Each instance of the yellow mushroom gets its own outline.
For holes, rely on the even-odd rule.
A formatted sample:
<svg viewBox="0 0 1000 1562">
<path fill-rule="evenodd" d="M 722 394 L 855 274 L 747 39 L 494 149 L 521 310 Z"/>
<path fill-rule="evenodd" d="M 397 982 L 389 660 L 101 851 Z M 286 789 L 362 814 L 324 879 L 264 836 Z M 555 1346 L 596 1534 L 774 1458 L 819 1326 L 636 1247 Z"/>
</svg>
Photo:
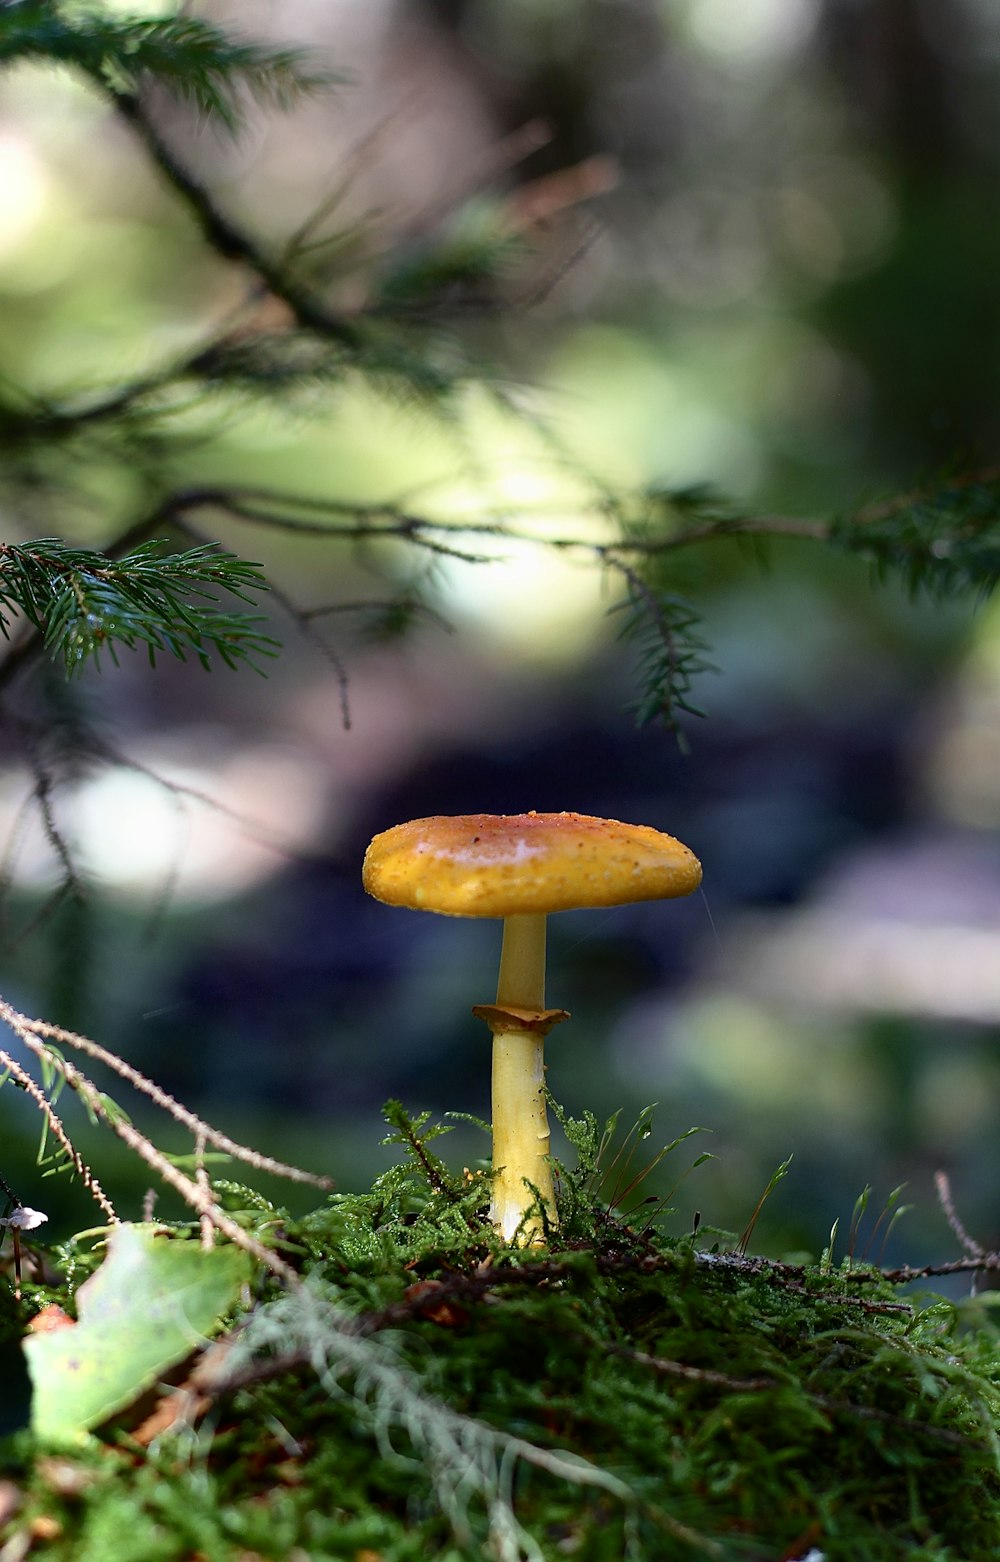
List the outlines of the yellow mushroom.
<svg viewBox="0 0 1000 1562">
<path fill-rule="evenodd" d="M 496 1002 L 472 1010 L 488 1024 L 493 1036 L 492 1095 L 493 1169 L 492 1221 L 506 1241 L 540 1241 L 543 1223 L 528 1214 L 538 1195 L 550 1227 L 557 1222 L 545 1097 L 544 1038 L 551 1026 L 568 1017 L 565 1010 L 545 1008 L 545 918 L 551 911 L 606 906 L 687 895 L 701 884 L 701 865 L 686 845 L 654 829 L 574 813 L 529 813 L 513 815 L 436 816 L 403 823 L 376 836 L 367 849 L 363 870 L 364 888 L 387 904 L 457 916 L 504 918 L 504 929 Z"/>
</svg>

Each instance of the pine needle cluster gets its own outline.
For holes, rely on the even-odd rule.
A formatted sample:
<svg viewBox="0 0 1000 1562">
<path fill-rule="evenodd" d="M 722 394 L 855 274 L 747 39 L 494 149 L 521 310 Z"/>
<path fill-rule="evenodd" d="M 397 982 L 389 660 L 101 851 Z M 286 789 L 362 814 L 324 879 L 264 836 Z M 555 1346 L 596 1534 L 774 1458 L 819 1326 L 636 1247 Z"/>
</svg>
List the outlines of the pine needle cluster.
<svg viewBox="0 0 1000 1562">
<path fill-rule="evenodd" d="M 117 558 L 50 538 L 27 544 L 0 543 L 0 632 L 9 639 L 14 615 L 28 621 L 43 638 L 45 651 L 59 659 L 70 676 L 90 659 L 99 664 L 103 653 L 117 664 L 119 648 L 145 647 L 151 666 L 161 652 L 182 660 L 192 655 L 205 669 L 211 665 L 213 653 L 230 668 L 275 654 L 278 642 L 260 631 L 261 616 L 219 609 L 216 604 L 221 594 L 251 604 L 252 594 L 268 590 L 259 566 L 208 545 L 177 552 L 167 551 L 155 539 L 142 543 Z"/>
<path fill-rule="evenodd" d="M 871 562 L 879 580 L 900 577 L 911 592 L 925 592 L 939 599 L 990 595 L 1000 582 L 1000 475 L 992 470 L 950 477 L 946 475 L 916 493 L 904 495 L 834 522 L 830 541 Z"/>
<path fill-rule="evenodd" d="M 133 95 L 152 80 L 197 111 L 235 132 L 242 122 L 241 93 L 248 93 L 259 101 L 285 107 L 306 92 L 329 88 L 337 77 L 302 50 L 272 48 L 239 37 L 191 15 L 150 17 L 109 14 L 98 5 L 79 0 L 21 0 L 0 10 L 0 66 L 24 60 L 69 65 L 112 93 Z"/>
</svg>

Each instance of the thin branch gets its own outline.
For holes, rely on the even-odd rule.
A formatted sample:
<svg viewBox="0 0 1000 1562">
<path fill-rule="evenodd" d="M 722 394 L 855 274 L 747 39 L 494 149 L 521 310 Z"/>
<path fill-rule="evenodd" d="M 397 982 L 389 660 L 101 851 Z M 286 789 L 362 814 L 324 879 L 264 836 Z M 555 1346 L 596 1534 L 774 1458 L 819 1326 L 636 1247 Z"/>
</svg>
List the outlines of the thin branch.
<svg viewBox="0 0 1000 1562">
<path fill-rule="evenodd" d="M 613 521 L 625 534 L 607 541 L 572 530 L 555 534 L 512 521 L 509 515 L 477 520 L 453 521 L 416 513 L 403 503 L 349 501 L 243 485 L 202 485 L 177 489 L 163 497 L 153 510 L 106 546 L 105 556 L 114 560 L 163 529 L 190 530 L 189 514 L 202 509 L 217 510 L 234 521 L 296 535 L 358 543 L 400 542 L 432 555 L 474 564 L 496 562 L 490 554 L 461 544 L 468 539 L 483 538 L 532 546 L 549 552 L 577 552 L 620 575 L 635 595 L 641 563 L 708 543 L 746 537 L 798 539 L 810 543 L 826 543 L 845 532 L 842 521 L 800 516 L 719 514 L 685 524 L 683 496 L 634 495 L 632 506 L 645 504 L 668 516 L 673 505 L 675 526 L 659 520 L 655 530 L 629 530 L 627 509 L 611 495 L 597 495 L 575 507 L 581 521 Z M 34 628 L 17 643 L 0 666 L 0 693 L 41 648 L 42 632 Z M 853 546 L 866 525 L 925 496 L 912 494 L 898 501 L 861 508 L 851 518 Z M 990 468 L 952 480 L 947 492 L 997 480 L 1000 471 Z M 335 653 L 324 645 L 324 654 L 333 658 L 343 696 L 344 671 Z M 301 628 L 305 622 L 299 609 L 292 609 Z M 547 512 L 537 508 L 533 513 L 541 520 Z"/>
<path fill-rule="evenodd" d="M 725 540 L 740 536 L 780 537 L 818 542 L 828 542 L 832 531 L 832 523 L 813 518 L 765 514 L 726 518 L 682 528 L 667 536 L 631 539 L 611 545 L 603 551 L 610 553 L 620 552 L 635 557 L 652 557 L 708 541 Z M 572 538 L 565 545 L 574 546 Z"/>
<path fill-rule="evenodd" d="M 189 1130 L 197 1141 L 201 1138 L 227 1154 L 254 1167 L 292 1181 L 307 1183 L 325 1189 L 333 1186 L 330 1179 L 278 1161 L 237 1143 L 186 1108 L 166 1091 L 116 1054 L 89 1038 L 53 1023 L 24 1016 L 0 996 L 0 1017 L 25 1040 L 29 1035 L 39 1040 L 48 1040 L 71 1047 L 100 1062 L 117 1074 Z"/>
<path fill-rule="evenodd" d="M 287 239 L 280 256 L 280 262 L 284 267 L 293 264 L 296 259 L 340 239 L 343 234 L 338 231 L 333 240 L 328 236 L 317 235 L 317 231 L 326 220 L 333 215 L 353 188 L 380 141 L 394 128 L 401 115 L 407 111 L 416 95 L 412 95 L 390 111 L 350 147 L 342 159 L 336 182 L 319 201 Z"/>
<path fill-rule="evenodd" d="M 64 895 L 81 902 L 85 899 L 85 891 L 71 854 L 69 846 L 57 824 L 52 807 L 53 777 L 45 768 L 38 754 L 29 751 L 29 759 L 34 777 L 33 800 L 37 807 L 44 834 L 62 868 L 63 877 L 61 887 Z"/>
<path fill-rule="evenodd" d="M 249 1253 L 288 1286 L 293 1287 L 300 1283 L 296 1272 L 275 1253 L 254 1238 L 216 1204 L 209 1190 L 185 1175 L 137 1129 L 125 1119 L 109 1111 L 101 1093 L 90 1079 L 68 1060 L 55 1058 L 33 1031 L 17 1025 L 8 1012 L 10 1006 L 0 999 L 0 1013 L 35 1055 L 48 1060 L 77 1094 L 93 1117 L 103 1122 L 170 1186 L 174 1188 L 194 1212 L 206 1219 L 233 1243 Z M 34 1093 L 40 1107 L 45 1098 L 36 1085 Z M 93 1191 L 97 1186 L 92 1177 L 87 1184 Z M 117 1220 L 112 1210 L 110 1218 Z"/>
<path fill-rule="evenodd" d="M 926 502 L 944 491 L 962 491 L 971 487 L 984 486 L 1000 483 L 1000 466 L 989 466 L 935 481 L 882 501 L 865 506 L 855 514 L 854 519 L 858 523 L 875 522 L 891 518 L 900 512 Z"/>
<path fill-rule="evenodd" d="M 734 1393 L 758 1392 L 779 1387 L 778 1380 L 769 1376 L 741 1378 L 722 1372 L 695 1366 L 630 1348 L 617 1343 L 601 1340 L 600 1348 L 617 1357 L 628 1360 L 661 1374 L 677 1377 L 686 1381 L 702 1383 L 722 1388 Z M 595 1344 L 594 1336 L 587 1336 L 589 1343 Z"/>
<path fill-rule="evenodd" d="M 15 949 L 24 945 L 28 939 L 44 927 L 66 901 L 72 899 L 72 886 L 63 879 L 27 918 L 15 932 L 5 937 L 5 943 L 8 953 Z M 0 880 L 0 901 L 9 889 L 9 884 Z"/>
<path fill-rule="evenodd" d="M 470 1274 L 453 1274 L 440 1281 L 431 1291 L 413 1291 L 410 1295 L 377 1311 L 360 1315 L 355 1322 L 358 1331 L 366 1334 L 397 1327 L 409 1320 L 430 1314 L 448 1303 L 474 1302 L 503 1287 L 535 1287 L 572 1279 L 574 1266 L 559 1257 L 523 1264 L 481 1265 Z M 739 1254 L 707 1255 L 696 1251 L 694 1258 L 720 1264 L 743 1276 L 769 1278 L 782 1287 L 806 1293 L 804 1267 Z M 652 1273 L 687 1266 L 689 1254 L 644 1252 L 640 1255 L 611 1255 L 597 1251 L 589 1254 L 599 1274 Z M 827 1298 L 839 1306 L 856 1307 L 863 1311 L 902 1317 L 912 1315 L 913 1308 L 905 1302 L 880 1302 L 861 1297 L 811 1290 L 807 1293 L 817 1299 Z M 860 1278 L 880 1279 L 878 1271 Z"/>
<path fill-rule="evenodd" d="M 181 1172 L 143 1135 L 125 1120 L 111 1116 L 104 1107 L 98 1091 L 74 1065 L 66 1063 L 66 1082 L 78 1092 L 97 1117 L 103 1121 L 169 1185 L 173 1187 L 196 1213 L 206 1218 L 233 1243 L 249 1253 L 289 1287 L 295 1287 L 300 1283 L 297 1273 L 275 1253 L 254 1238 L 216 1204 L 209 1193 Z"/>
<path fill-rule="evenodd" d="M 484 536 L 512 542 L 523 542 L 556 552 L 582 550 L 611 565 L 637 558 L 649 558 L 712 540 L 722 540 L 741 535 L 780 536 L 812 541 L 828 541 L 833 525 L 809 518 L 767 515 L 739 517 L 681 528 L 666 536 L 621 538 L 603 543 L 577 534 L 553 535 L 510 524 L 507 520 L 473 521 L 445 521 L 407 511 L 386 500 L 375 503 L 342 501 L 263 489 L 235 487 L 203 488 L 177 492 L 168 503 L 171 512 L 212 505 L 239 519 L 281 530 L 353 540 L 379 539 L 413 541 L 428 546 L 428 537 L 436 541 L 441 551 L 473 563 L 494 562 L 487 556 L 459 553 L 441 540 L 464 536 Z M 351 525 L 306 520 L 292 513 L 296 511 L 354 519 Z M 605 501 L 581 508 L 593 518 L 607 513 Z"/>
<path fill-rule="evenodd" d="M 106 741 L 91 735 L 86 753 L 106 763 L 148 778 L 180 801 L 188 800 L 200 804 L 230 821 L 254 841 L 286 859 L 307 864 L 328 864 L 331 858 L 326 853 L 306 850 L 295 845 L 293 841 L 259 819 L 233 807 L 204 789 L 159 773 L 156 769 L 125 753 Z M 0 875 L 0 895 L 4 880 Z"/>
<path fill-rule="evenodd" d="M 235 497 L 215 499 L 217 506 L 235 519 L 285 532 L 351 541 L 388 541 L 405 542 L 439 556 L 473 564 L 486 564 L 492 562 L 489 555 L 458 548 L 442 538 L 472 534 L 503 537 L 509 535 L 494 525 L 454 525 L 425 518 L 360 506 L 354 512 L 362 518 L 352 524 L 304 520 L 298 517 L 261 508 Z M 544 541 L 537 538 L 525 538 L 532 541 Z"/>
<path fill-rule="evenodd" d="M 338 692 L 342 728 L 345 732 L 351 730 L 352 722 L 349 695 L 349 679 L 346 666 L 336 651 L 316 629 L 311 621 L 311 615 L 302 612 L 285 592 L 271 583 L 270 594 L 285 610 L 305 640 L 315 648 L 332 669 Z"/>
<path fill-rule="evenodd" d="M 876 1271 L 871 1277 L 863 1275 L 855 1277 L 861 1279 L 870 1278 L 881 1279 L 893 1284 L 904 1284 L 923 1279 L 949 1275 L 983 1273 L 1000 1273 L 1000 1252 L 988 1252 L 979 1257 L 971 1257 L 940 1264 L 930 1264 L 917 1268 L 902 1266 L 893 1270 Z"/>
<path fill-rule="evenodd" d="M 623 571 L 631 561 L 654 557 L 712 540 L 722 540 L 741 535 L 781 536 L 811 541 L 827 541 L 833 524 L 811 519 L 768 515 L 733 518 L 681 528 L 668 535 L 626 537 L 604 542 L 578 534 L 553 535 L 524 526 L 513 526 L 508 519 L 448 521 L 412 512 L 392 501 L 348 501 L 241 485 L 204 486 L 177 490 L 159 505 L 154 525 L 175 522 L 189 511 L 212 507 L 237 520 L 299 535 L 348 541 L 391 541 L 409 543 L 440 555 L 476 565 L 496 562 L 492 556 L 456 547 L 455 538 L 486 537 L 502 541 L 527 544 L 553 552 L 581 551 L 610 567 Z M 607 503 L 604 499 L 580 507 L 584 519 L 607 515 Z M 142 522 L 147 536 L 149 523 Z"/>
<path fill-rule="evenodd" d="M 138 137 L 159 172 L 184 203 L 195 220 L 207 244 L 223 259 L 247 266 L 259 280 L 263 289 L 283 302 L 301 327 L 356 351 L 363 343 L 356 325 L 328 308 L 313 292 L 294 280 L 282 264 L 269 258 L 251 236 L 221 210 L 204 184 L 185 168 L 150 119 L 144 106 L 135 94 L 110 88 L 105 80 L 96 82 L 110 99 L 118 113 Z"/>
<path fill-rule="evenodd" d="M 66 433 L 112 421 L 144 401 L 197 374 L 199 364 L 207 355 L 224 347 L 231 339 L 234 325 L 244 313 L 246 306 L 241 304 L 233 320 L 215 335 L 201 341 L 188 352 L 165 362 L 148 373 L 102 393 L 92 392 L 92 399 L 63 405 L 38 398 L 29 410 L 16 410 L 4 405 L 3 414 L 8 435 L 16 430 L 27 440 L 50 436 L 58 438 Z"/>
<path fill-rule="evenodd" d="M 0 1067 L 26 1092 L 40 1112 L 48 1130 L 60 1145 L 68 1161 L 79 1176 L 83 1184 L 111 1223 L 118 1223 L 119 1217 L 91 1170 L 73 1144 L 62 1122 L 45 1093 L 34 1079 L 6 1050 L 0 1049 Z M 0 1001 L 0 1015 L 31 1051 L 38 1053 L 29 1036 L 15 1022 L 16 1011 L 6 1012 L 7 1006 Z"/>
<path fill-rule="evenodd" d="M 722 1372 L 699 1368 L 670 1359 L 652 1355 L 612 1342 L 600 1341 L 600 1347 L 614 1355 L 646 1367 L 655 1372 L 694 1382 L 701 1382 L 737 1393 L 761 1392 L 781 1387 L 780 1380 L 770 1377 L 737 1378 Z M 916 1421 L 912 1417 L 895 1414 L 877 1407 L 854 1402 L 806 1389 L 808 1401 L 834 1414 L 901 1427 L 909 1434 L 917 1433 L 953 1447 L 967 1447 L 970 1441 L 966 1434 Z M 591 1344 L 597 1343 L 592 1335 L 587 1337 Z"/>
<path fill-rule="evenodd" d="M 211 1198 L 211 1185 L 207 1169 L 204 1162 L 206 1135 L 202 1129 L 197 1133 L 195 1147 L 196 1185 L 206 1197 Z M 210 1217 L 206 1212 L 200 1216 L 201 1244 L 203 1250 L 211 1250 L 214 1246 L 215 1230 Z"/>
<path fill-rule="evenodd" d="M 306 622 L 322 617 L 355 614 L 376 614 L 386 616 L 402 608 L 413 615 L 423 618 L 446 633 L 454 633 L 455 626 L 441 613 L 427 603 L 408 597 L 404 599 L 385 598 L 381 599 L 362 599 L 347 602 L 323 604 L 309 608 L 297 610 L 298 616 Z"/>
<path fill-rule="evenodd" d="M 357 542 L 389 541 L 408 543 L 434 555 L 473 564 L 492 563 L 489 555 L 456 546 L 453 539 L 465 536 L 486 536 L 555 551 L 582 551 L 620 573 L 631 567 L 628 561 L 653 557 L 709 540 L 741 534 L 797 536 L 806 540 L 826 540 L 831 529 L 825 523 L 788 517 L 762 516 L 682 529 L 668 537 L 623 539 L 607 544 L 576 535 L 550 536 L 499 522 L 447 522 L 413 514 L 390 503 L 355 503 L 263 489 L 219 485 L 178 489 L 165 497 L 150 514 L 131 525 L 101 551 L 110 559 L 117 559 L 164 528 L 187 529 L 186 515 L 200 509 L 218 509 L 235 520 L 295 534 Z M 43 647 L 43 633 L 32 627 L 0 663 L 0 693 L 22 669 L 34 662 Z M 306 519 L 310 514 L 327 519 Z"/>
<path fill-rule="evenodd" d="M 973 1257 L 980 1260 L 985 1257 L 985 1249 L 969 1235 L 956 1211 L 952 1198 L 950 1180 L 943 1170 L 935 1172 L 934 1181 L 940 1205 L 952 1231 L 965 1251 Z"/>
<path fill-rule="evenodd" d="M 854 1285 L 884 1282 L 895 1285 L 908 1284 L 922 1279 L 980 1272 L 1000 1273 L 1000 1251 L 984 1252 L 980 1257 L 972 1257 L 919 1267 L 901 1266 L 894 1269 L 855 1269 L 850 1276 Z M 769 1272 L 779 1279 L 805 1277 L 805 1268 L 759 1258 L 742 1258 L 734 1254 L 709 1254 L 699 1252 L 695 1255 L 700 1262 L 725 1265 L 743 1273 Z"/>
</svg>

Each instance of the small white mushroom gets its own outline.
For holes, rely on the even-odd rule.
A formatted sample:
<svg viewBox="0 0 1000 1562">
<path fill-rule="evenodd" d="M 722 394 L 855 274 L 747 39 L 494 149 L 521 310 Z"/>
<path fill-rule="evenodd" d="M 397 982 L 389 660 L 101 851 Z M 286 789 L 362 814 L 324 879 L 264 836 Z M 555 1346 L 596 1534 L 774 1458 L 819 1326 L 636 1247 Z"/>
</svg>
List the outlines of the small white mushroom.
<svg viewBox="0 0 1000 1562">
<path fill-rule="evenodd" d="M 44 1213 L 22 1205 L 18 1205 L 12 1210 L 9 1216 L 0 1219 L 0 1227 L 23 1231 L 33 1230 L 48 1221 L 48 1215 Z"/>
</svg>

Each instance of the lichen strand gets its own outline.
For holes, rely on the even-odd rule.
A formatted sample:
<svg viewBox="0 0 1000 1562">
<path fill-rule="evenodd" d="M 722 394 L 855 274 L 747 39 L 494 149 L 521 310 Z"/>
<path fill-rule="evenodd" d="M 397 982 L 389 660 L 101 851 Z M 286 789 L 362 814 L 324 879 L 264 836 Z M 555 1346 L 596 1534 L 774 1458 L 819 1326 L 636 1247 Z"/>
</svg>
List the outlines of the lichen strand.
<svg viewBox="0 0 1000 1562">
<path fill-rule="evenodd" d="M 691 1241 L 635 1230 L 592 1198 L 592 1172 L 561 1173 L 562 1223 L 546 1252 L 503 1250 L 487 1224 L 488 1178 L 450 1173 L 428 1146 L 435 1132 L 393 1107 L 390 1121 L 408 1157 L 364 1194 L 336 1196 L 314 1214 L 283 1227 L 309 1285 L 259 1305 L 247 1330 L 278 1375 L 216 1402 L 197 1442 L 165 1437 L 154 1452 L 130 1446 L 118 1426 L 88 1450 L 30 1464 L 29 1442 L 8 1444 L 6 1476 L 25 1488 L 25 1505 L 0 1538 L 43 1518 L 46 1562 L 178 1562 L 300 1557 L 311 1562 L 512 1562 L 516 1558 L 649 1562 L 774 1562 L 818 1552 L 829 1562 L 984 1562 L 1000 1554 L 1000 1487 L 994 1443 L 1000 1400 L 998 1339 L 988 1325 L 963 1332 L 957 1308 L 938 1302 L 920 1309 L 870 1271 L 788 1266 L 693 1248 Z M 303 1362 L 326 1359 L 330 1345 L 316 1310 L 295 1311 L 306 1295 L 319 1295 L 356 1315 L 355 1335 L 381 1345 L 383 1365 L 366 1379 L 345 1370 L 327 1383 Z M 541 1451 L 567 1450 L 609 1476 L 604 1489 L 503 1452 L 511 1436 Z M 424 1395 L 425 1419 L 413 1415 L 412 1388 Z"/>
</svg>

